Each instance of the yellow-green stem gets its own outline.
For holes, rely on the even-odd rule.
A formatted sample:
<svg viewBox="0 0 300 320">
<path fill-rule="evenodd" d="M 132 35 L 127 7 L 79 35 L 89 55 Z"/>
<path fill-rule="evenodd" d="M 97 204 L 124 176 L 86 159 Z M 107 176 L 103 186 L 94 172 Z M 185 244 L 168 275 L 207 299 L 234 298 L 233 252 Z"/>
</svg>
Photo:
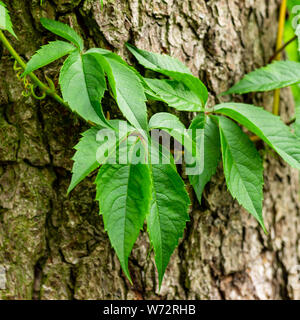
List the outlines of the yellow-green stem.
<svg viewBox="0 0 300 320">
<path fill-rule="evenodd" d="M 65 102 L 63 100 L 58 94 L 38 79 L 34 73 L 29 73 L 28 75 L 31 79 L 33 83 L 39 87 L 41 91 L 45 93 L 53 98 L 58 102 L 68 108 L 69 108 L 68 104 Z M 1 30 L 0 31 L 0 39 L 11 55 L 24 70 L 26 69 L 26 64 L 18 54 L 12 46 Z"/>
<path fill-rule="evenodd" d="M 282 0 L 282 1 L 280 9 L 280 14 L 279 18 L 278 31 L 276 47 L 276 51 L 279 51 L 282 46 L 283 35 L 284 29 L 285 21 L 287 6 L 287 0 Z M 280 89 L 276 89 L 274 93 L 273 113 L 273 114 L 278 115 L 279 115 L 280 99 Z M 281 52 L 280 52 L 275 56 L 275 60 L 280 60 L 281 58 Z"/>
</svg>

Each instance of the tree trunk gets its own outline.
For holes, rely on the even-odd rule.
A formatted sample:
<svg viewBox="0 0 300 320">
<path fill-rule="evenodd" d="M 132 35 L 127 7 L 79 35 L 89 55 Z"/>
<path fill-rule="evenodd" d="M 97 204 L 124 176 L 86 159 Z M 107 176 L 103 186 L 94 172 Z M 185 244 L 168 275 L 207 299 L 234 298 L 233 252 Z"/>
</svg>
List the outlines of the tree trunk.
<svg viewBox="0 0 300 320">
<path fill-rule="evenodd" d="M 269 150 L 258 144 L 265 159 L 264 214 L 269 235 L 265 235 L 252 216 L 243 210 L 227 191 L 221 167 L 206 188 L 201 206 L 197 202 L 192 190 L 188 186 L 193 202 L 188 225 L 183 240 L 173 255 L 165 275 L 162 287 L 159 292 L 153 256 L 146 233 L 141 233 L 130 259 L 130 270 L 134 284 L 130 285 L 123 273 L 105 232 L 95 197 L 94 174 L 85 180 L 67 197 L 66 192 L 71 175 L 73 147 L 87 126 L 50 98 L 40 101 L 22 96 L 23 84 L 17 79 L 9 53 L 5 49 L 1 60 L 0 77 L 0 299 L 300 299 L 299 280 L 296 273 L 300 258 L 300 214 L 298 174 Z M 39 20 L 42 16 L 67 22 L 83 36 L 87 47 L 103 47 L 117 52 L 132 64 L 137 63 L 123 45 L 127 41 L 140 48 L 177 57 L 190 67 L 195 76 L 199 76 L 209 88 L 211 105 L 220 101 L 217 95 L 233 84 L 247 72 L 265 64 L 274 53 L 279 5 L 278 0 L 163 0 L 104 0 L 104 6 L 101 10 L 100 0 L 44 0 L 42 6 L 39 0 L 4 0 L 10 11 L 19 40 L 9 37 L 18 52 L 27 60 L 42 45 L 55 38 L 41 27 Z M 284 120 L 290 119 L 294 111 L 290 90 L 282 90 L 281 113 Z M 270 110 L 272 106 L 272 93 L 243 96 L 245 102 L 261 105 Z M 46 74 L 57 82 L 61 61 L 36 73 L 42 78 Z M 113 118 L 120 117 L 120 113 L 108 95 L 104 106 Z M 149 113 L 165 110 L 165 105 L 149 104 Z M 180 113 L 181 120 L 188 121 L 186 114 Z"/>
</svg>

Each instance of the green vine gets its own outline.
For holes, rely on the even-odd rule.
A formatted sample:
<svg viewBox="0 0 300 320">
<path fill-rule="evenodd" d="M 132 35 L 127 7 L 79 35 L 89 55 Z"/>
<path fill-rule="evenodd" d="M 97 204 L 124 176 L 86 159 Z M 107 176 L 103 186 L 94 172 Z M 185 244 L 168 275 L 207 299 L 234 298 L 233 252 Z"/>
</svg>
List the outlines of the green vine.
<svg viewBox="0 0 300 320">
<path fill-rule="evenodd" d="M 52 86 L 52 88 L 49 87 L 38 79 L 35 75 L 35 74 L 31 72 L 28 75 L 33 83 L 38 87 L 39 87 L 41 91 L 55 99 L 58 102 L 66 107 L 68 107 L 68 106 L 58 94 L 54 91 Z M 18 54 L 7 39 L 1 30 L 0 31 L 0 39 L 6 48 L 15 60 L 18 65 L 20 65 L 23 70 L 27 69 L 26 68 L 26 64 Z"/>
<path fill-rule="evenodd" d="M 220 104 L 211 108 L 207 106 L 208 90 L 201 80 L 193 76 L 190 70 L 177 59 L 139 49 L 130 44 L 125 45 L 140 64 L 165 77 L 145 78 L 119 56 L 110 51 L 100 48 L 84 50 L 83 39 L 70 27 L 57 21 L 42 18 L 41 23 L 45 28 L 64 39 L 55 41 L 41 47 L 26 65 L 0 29 L 0 40 L 15 60 L 14 67 L 18 80 L 24 83 L 23 95 L 27 97 L 31 95 L 38 100 L 44 99 L 47 94 L 91 124 L 91 128 L 83 133 L 77 146 L 68 194 L 92 172 L 99 170 L 95 182 L 97 189 L 96 199 L 99 203 L 105 227 L 126 276 L 131 281 L 128 265 L 128 260 L 134 244 L 146 220 L 151 247 L 154 251 L 160 286 L 171 256 L 184 232 L 189 216 L 190 199 L 183 180 L 177 171 L 176 163 L 182 165 L 200 203 L 204 187 L 216 172 L 221 157 L 227 186 L 231 194 L 258 222 L 267 234 L 262 212 L 263 188 L 263 161 L 253 142 L 260 139 L 273 149 L 292 167 L 300 169 L 300 137 L 276 116 L 256 106 L 232 102 Z M 277 61 L 247 75 L 224 94 L 242 94 L 250 92 L 275 90 L 300 82 L 300 63 L 289 61 Z M 179 111 L 197 113 L 188 128 L 173 114 L 164 112 L 156 113 L 148 120 L 147 100 L 160 101 Z M 47 84 L 40 81 L 33 72 L 63 57 L 67 57 L 60 71 L 59 81 L 62 97 L 57 94 L 53 81 L 46 77 Z M 111 120 L 104 116 L 101 102 L 108 87 L 125 120 Z M 159 135 L 162 131 L 172 138 L 183 148 L 178 150 L 160 142 Z M 9 15 L 5 14 L 5 29 L 14 35 Z M 243 126 L 255 135 L 252 139 L 242 131 L 239 125 Z M 0 0 L 0 7 L 7 9 Z M 36 94 L 37 87 L 42 96 Z"/>
</svg>

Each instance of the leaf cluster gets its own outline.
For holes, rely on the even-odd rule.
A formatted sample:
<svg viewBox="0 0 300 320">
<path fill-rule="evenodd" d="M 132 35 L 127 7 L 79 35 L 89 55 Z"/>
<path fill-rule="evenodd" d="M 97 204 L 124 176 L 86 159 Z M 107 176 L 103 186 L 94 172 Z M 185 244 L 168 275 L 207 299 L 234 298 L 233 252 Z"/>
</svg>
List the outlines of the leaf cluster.
<svg viewBox="0 0 300 320">
<path fill-rule="evenodd" d="M 205 85 L 180 61 L 169 56 L 149 52 L 127 44 L 128 49 L 142 66 L 164 76 L 164 79 L 153 79 L 145 78 L 113 52 L 100 48 L 96 48 L 85 51 L 83 40 L 72 28 L 60 22 L 42 18 L 41 23 L 45 28 L 64 39 L 55 41 L 41 47 L 27 64 L 24 75 L 43 67 L 62 57 L 67 57 L 60 71 L 59 82 L 63 98 L 74 112 L 94 125 L 84 133 L 76 148 L 69 192 L 94 170 L 99 169 L 96 181 L 97 195 L 106 230 L 126 276 L 131 281 L 128 262 L 131 251 L 146 220 L 149 237 L 154 250 L 160 285 L 171 256 L 184 232 L 189 213 L 190 200 L 183 180 L 177 171 L 171 151 L 156 143 L 151 139 L 150 130 L 159 129 L 167 133 L 184 146 L 187 153 L 195 151 L 197 160 L 203 166 L 197 174 L 190 174 L 188 178 L 200 203 L 204 187 L 215 173 L 221 159 L 228 188 L 233 197 L 250 213 L 254 216 L 266 232 L 263 217 L 263 161 L 254 144 L 241 128 L 243 126 L 256 135 L 293 167 L 300 169 L 300 141 L 296 134 L 277 117 L 258 106 L 234 103 L 223 103 L 207 109 L 208 91 Z M 241 94 L 253 91 L 264 91 L 300 83 L 300 66 L 298 62 L 277 62 L 248 74 L 225 94 Z M 159 100 L 178 111 L 194 112 L 196 114 L 188 129 L 174 114 L 160 112 L 148 119 L 146 100 Z M 101 102 L 108 89 L 126 120 L 109 120 L 104 115 Z M 111 164 L 106 159 L 116 156 L 117 150 L 125 150 L 127 161 Z M 9 17 L 6 12 L 0 19 L 0 27 L 13 33 Z M 100 139 L 98 133 L 104 129 L 115 133 L 116 139 Z M 169 162 L 153 162 L 152 149 L 149 145 L 158 151 L 159 156 L 169 158 Z M 138 152 L 143 158 L 149 161 L 135 161 Z M 0 10 L 6 10 L 4 6 L 0 1 Z M 119 131 L 120 126 L 125 126 L 126 130 Z"/>
</svg>

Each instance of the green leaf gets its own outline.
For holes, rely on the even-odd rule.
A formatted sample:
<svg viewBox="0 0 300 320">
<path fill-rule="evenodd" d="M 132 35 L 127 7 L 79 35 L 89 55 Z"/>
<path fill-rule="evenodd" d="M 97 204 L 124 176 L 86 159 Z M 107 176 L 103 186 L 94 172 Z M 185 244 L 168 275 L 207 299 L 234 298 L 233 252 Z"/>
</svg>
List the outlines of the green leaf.
<svg viewBox="0 0 300 320">
<path fill-rule="evenodd" d="M 15 37 L 17 38 L 17 37 L 13 29 L 12 24 L 8 10 L 7 11 L 6 6 L 1 0 L 0 2 L 0 28 L 1 30 L 5 30 L 9 32 Z"/>
<path fill-rule="evenodd" d="M 53 41 L 55 42 L 51 42 L 48 44 L 43 46 L 33 55 L 28 63 L 24 72 L 23 75 L 26 75 L 33 71 L 45 66 L 62 57 L 69 54 L 76 49 L 73 45 L 67 42 L 61 41 Z"/>
<path fill-rule="evenodd" d="M 147 84 L 155 94 L 159 96 L 161 100 L 168 104 L 169 106 L 182 111 L 200 111 L 204 108 L 202 102 L 197 94 L 190 90 L 187 86 L 180 82 L 172 80 L 145 79 L 144 79 Z"/>
<path fill-rule="evenodd" d="M 116 58 L 114 54 L 108 54 L 106 50 L 94 50 L 89 51 L 86 55 L 95 57 L 104 69 L 114 96 L 119 107 L 123 114 L 132 125 L 139 129 L 142 129 L 148 131 L 147 115 L 146 102 L 145 104 L 146 99 L 143 87 L 139 78 L 133 70 L 128 67 L 126 63 L 118 58 Z"/>
<path fill-rule="evenodd" d="M 54 20 L 43 18 L 41 18 L 40 21 L 44 28 L 45 28 L 55 34 L 71 42 L 77 46 L 80 50 L 81 52 L 84 48 L 84 44 L 82 39 L 71 27 L 66 24 Z"/>
<path fill-rule="evenodd" d="M 252 105 L 233 103 L 224 103 L 213 108 L 214 112 L 228 116 L 241 124 L 251 131 L 267 143 L 271 147 L 288 163 L 293 167 L 300 169 L 300 145 L 299 141 L 294 134 L 292 134 L 288 126 L 283 123 L 280 118 L 258 107 Z"/>
<path fill-rule="evenodd" d="M 82 134 L 80 142 L 73 148 L 77 150 L 72 160 L 74 160 L 74 163 L 72 171 L 72 179 L 70 185 L 68 189 L 69 194 L 83 179 L 100 166 L 96 158 L 97 151 L 101 144 L 97 142 L 96 138 L 99 128 L 93 127 Z"/>
<path fill-rule="evenodd" d="M 131 124 L 138 128 L 143 129 L 147 131 L 148 127 L 147 120 L 146 98 L 144 92 L 143 87 L 139 79 L 134 72 L 122 64 L 114 60 L 115 59 L 106 58 L 106 61 L 109 63 L 110 69 L 107 74 L 109 83 L 112 88 L 115 98 L 121 111 Z"/>
<path fill-rule="evenodd" d="M 179 239 L 182 238 L 186 223 L 189 219 L 188 210 L 190 203 L 189 197 L 185 189 L 184 183 L 172 165 L 167 165 L 159 164 L 151 166 L 151 173 L 153 189 L 152 191 L 153 197 L 150 213 L 147 216 L 147 227 L 151 242 L 154 248 L 156 265 L 159 275 L 159 285 L 161 285 L 165 271 L 171 256 L 175 248 L 177 247 Z"/>
<path fill-rule="evenodd" d="M 132 45 L 127 43 L 126 45 L 128 49 L 136 58 L 139 62 L 141 64 L 145 67 L 154 71 L 161 72 L 161 73 L 170 71 L 182 73 L 187 74 L 192 74 L 190 70 L 180 61 L 167 55 L 163 55 L 142 50 L 137 48 Z"/>
<path fill-rule="evenodd" d="M 70 185 L 68 189 L 68 194 L 87 176 L 101 165 L 104 164 L 107 159 L 116 154 L 117 149 L 121 141 L 132 132 L 134 128 L 130 126 L 124 121 L 114 120 L 110 120 L 110 125 L 117 130 L 110 133 L 115 135 L 115 139 L 110 139 L 104 140 L 105 136 L 101 137 L 97 136 L 99 130 L 103 129 L 110 130 L 99 126 L 97 127 L 93 127 L 82 134 L 82 138 L 79 142 L 74 148 L 76 152 L 73 158 L 74 164 L 72 170 L 72 179 Z M 119 130 L 119 123 L 123 123 L 123 127 L 127 129 L 123 131 L 123 132 Z M 102 152 L 100 154 L 99 151 L 101 147 Z M 107 131 L 103 133 L 109 135 Z"/>
<path fill-rule="evenodd" d="M 132 67 L 127 64 L 120 56 L 116 54 L 111 51 L 101 48 L 93 48 L 86 51 L 85 55 L 86 54 L 90 54 L 96 56 L 94 57 L 99 57 L 99 56 L 116 60 L 118 62 L 126 66 L 132 70 L 134 71 L 134 69 L 137 75 L 139 73 Z"/>
<path fill-rule="evenodd" d="M 198 199 L 199 203 L 201 203 L 202 194 L 205 186 L 216 172 L 217 167 L 220 160 L 221 153 L 220 144 L 220 138 L 218 126 L 216 124 L 210 117 L 207 117 L 202 113 L 193 120 L 191 124 L 190 129 L 203 129 L 202 133 L 195 140 L 199 148 L 203 145 L 203 150 L 200 149 L 200 156 L 201 158 L 200 163 L 204 163 L 204 167 L 202 173 L 197 175 L 189 175 L 189 180 L 194 189 L 196 195 Z"/>
<path fill-rule="evenodd" d="M 106 81 L 104 72 L 101 66 L 93 56 L 85 55 L 81 56 L 79 52 L 73 52 L 66 60 L 61 70 L 59 80 L 64 100 L 68 103 L 71 109 L 76 112 L 88 121 L 104 126 L 109 126 L 109 124 L 104 116 L 100 102 L 106 89 Z"/>
<path fill-rule="evenodd" d="M 161 112 L 162 113 L 157 113 L 152 116 L 149 122 L 149 126 L 150 130 L 157 129 L 163 130 L 176 139 L 179 143 L 184 144 L 184 137 L 190 141 L 192 141 L 191 140 L 186 131 L 186 129 L 182 122 L 179 119 L 179 118 L 174 115 L 169 113 Z"/>
<path fill-rule="evenodd" d="M 181 82 L 188 88 L 196 94 L 202 103 L 202 107 L 204 107 L 207 101 L 208 97 L 208 93 L 207 89 L 203 83 L 197 78 L 193 76 L 191 72 L 183 63 L 178 60 L 166 55 L 162 55 L 155 53 L 153 53 L 139 49 L 129 44 L 126 45 L 126 46 L 139 62 L 141 64 L 145 67 L 152 70 L 163 74 L 174 79 L 175 80 Z"/>
<path fill-rule="evenodd" d="M 131 280 L 128 268 L 128 258 L 141 229 L 142 229 L 146 215 L 149 211 L 151 200 L 151 183 L 149 170 L 149 166 L 144 164 L 135 164 L 118 165 L 106 165 L 102 166 L 96 179 L 97 193 L 96 197 L 100 204 L 100 212 L 103 216 L 105 229 L 108 233 L 111 243 L 117 254 L 124 272 L 130 281 Z"/>
<path fill-rule="evenodd" d="M 300 63 L 295 62 L 291 61 L 277 61 L 271 64 L 270 64 L 265 67 L 258 69 L 248 74 L 239 82 L 226 92 L 222 95 L 235 93 L 240 94 L 258 91 L 268 91 L 285 87 L 295 84 L 300 83 Z"/>
<path fill-rule="evenodd" d="M 182 131 L 186 129 L 184 125 L 179 119 L 178 117 L 172 114 L 164 112 L 160 112 L 162 113 L 157 113 L 152 116 L 149 122 L 149 128 L 152 129 L 173 129 L 177 130 Z"/>
<path fill-rule="evenodd" d="M 160 112 L 162 113 L 157 113 L 152 116 L 149 122 L 149 126 L 151 130 L 154 129 L 160 129 L 166 132 L 170 135 L 185 147 L 185 151 L 190 153 L 190 155 L 194 155 L 196 157 L 200 157 L 200 151 L 197 147 L 195 143 L 188 133 L 188 132 L 183 124 L 179 119 L 179 118 L 169 113 Z"/>
<path fill-rule="evenodd" d="M 256 218 L 266 233 L 266 231 L 263 220 L 262 211 L 263 189 L 263 169 L 262 160 L 254 145 L 249 138 L 234 122 L 227 118 L 223 117 L 219 117 L 219 123 L 224 172 L 227 185 L 233 197 L 237 199 L 240 204 Z"/>
</svg>

